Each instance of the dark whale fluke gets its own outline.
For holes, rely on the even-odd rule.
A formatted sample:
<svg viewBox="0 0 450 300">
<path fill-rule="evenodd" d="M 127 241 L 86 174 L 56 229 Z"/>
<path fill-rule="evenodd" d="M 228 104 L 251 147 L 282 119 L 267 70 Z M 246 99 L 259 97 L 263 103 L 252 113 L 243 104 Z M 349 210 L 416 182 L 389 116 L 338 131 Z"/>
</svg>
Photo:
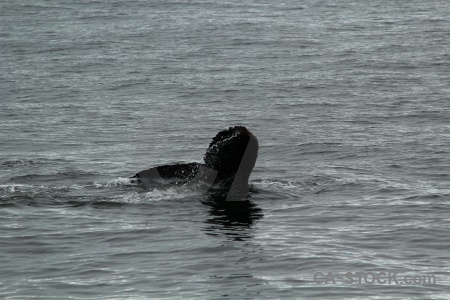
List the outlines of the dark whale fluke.
<svg viewBox="0 0 450 300">
<path fill-rule="evenodd" d="M 182 184 L 190 182 L 194 180 L 199 180 L 223 189 L 231 190 L 238 194 L 248 190 L 248 180 L 255 165 L 258 153 L 258 142 L 255 136 L 244 126 L 236 126 L 219 132 L 213 139 L 204 155 L 204 164 L 198 163 L 192 163 L 168 165 L 164 165 L 144 170 L 136 174 L 132 179 L 140 183 L 147 184 Z"/>
</svg>

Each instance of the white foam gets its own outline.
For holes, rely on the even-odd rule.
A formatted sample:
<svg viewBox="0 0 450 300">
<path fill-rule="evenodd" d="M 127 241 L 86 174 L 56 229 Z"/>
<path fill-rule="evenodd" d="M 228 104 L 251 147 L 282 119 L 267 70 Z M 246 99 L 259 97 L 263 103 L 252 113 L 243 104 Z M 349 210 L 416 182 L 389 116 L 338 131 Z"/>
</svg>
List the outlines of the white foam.
<svg viewBox="0 0 450 300">
<path fill-rule="evenodd" d="M 305 183 L 299 182 L 286 181 L 278 180 L 269 180 L 266 179 L 255 182 L 251 182 L 257 190 L 263 190 L 275 192 L 283 192 L 297 195 L 303 192 L 313 189 Z"/>
<path fill-rule="evenodd" d="M 179 200 L 190 197 L 195 196 L 199 194 L 194 190 L 189 189 L 177 186 L 178 187 L 171 187 L 167 189 L 161 189 L 155 188 L 144 193 L 142 193 L 135 191 L 122 194 L 118 195 L 113 200 L 114 202 L 123 203 L 132 203 L 136 204 L 141 203 L 147 203 L 163 201 Z"/>
<path fill-rule="evenodd" d="M 184 187 L 177 186 L 175 187 L 171 187 L 167 189 L 158 189 L 156 188 L 151 191 L 147 192 L 145 195 L 145 199 L 148 200 L 156 201 L 167 200 L 177 200 L 198 195 L 202 193 L 200 193 L 193 189 Z"/>
<path fill-rule="evenodd" d="M 105 186 L 107 187 L 118 186 L 126 186 L 131 184 L 131 180 L 128 178 L 124 177 L 120 177 L 115 179 L 114 179 L 107 182 Z"/>
<path fill-rule="evenodd" d="M 34 188 L 37 186 L 22 184 L 11 183 L 13 184 L 8 184 L 0 185 L 0 189 L 6 192 L 11 192 L 13 193 L 23 188 Z"/>
</svg>

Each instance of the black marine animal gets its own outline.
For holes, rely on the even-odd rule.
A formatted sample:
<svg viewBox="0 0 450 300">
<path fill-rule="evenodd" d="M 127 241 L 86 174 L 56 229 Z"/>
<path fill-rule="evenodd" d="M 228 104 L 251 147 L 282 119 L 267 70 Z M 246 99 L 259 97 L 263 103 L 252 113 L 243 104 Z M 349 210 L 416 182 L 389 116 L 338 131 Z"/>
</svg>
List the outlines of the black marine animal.
<svg viewBox="0 0 450 300">
<path fill-rule="evenodd" d="M 245 126 L 236 126 L 219 132 L 212 140 L 203 157 L 205 163 L 185 163 L 159 166 L 138 172 L 135 176 L 131 177 L 131 180 L 145 185 L 164 184 L 184 184 L 199 181 L 209 184 L 211 187 L 238 193 L 249 189 L 248 180 L 256 162 L 259 147 L 257 139 Z"/>
</svg>

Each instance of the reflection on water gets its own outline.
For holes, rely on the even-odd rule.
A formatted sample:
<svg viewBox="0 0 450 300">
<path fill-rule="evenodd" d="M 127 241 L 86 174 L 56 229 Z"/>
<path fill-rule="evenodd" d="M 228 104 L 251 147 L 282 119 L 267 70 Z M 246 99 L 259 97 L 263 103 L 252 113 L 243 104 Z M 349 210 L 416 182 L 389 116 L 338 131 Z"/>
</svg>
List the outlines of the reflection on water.
<svg viewBox="0 0 450 300">
<path fill-rule="evenodd" d="M 249 199 L 246 201 L 225 201 L 224 195 L 219 193 L 208 195 L 208 197 L 202 203 L 210 207 L 209 216 L 205 221 L 208 226 L 204 229 L 206 234 L 216 236 L 224 235 L 228 238 L 241 241 L 253 237 L 253 226 L 255 222 L 263 217 L 262 209 L 259 207 Z"/>
</svg>

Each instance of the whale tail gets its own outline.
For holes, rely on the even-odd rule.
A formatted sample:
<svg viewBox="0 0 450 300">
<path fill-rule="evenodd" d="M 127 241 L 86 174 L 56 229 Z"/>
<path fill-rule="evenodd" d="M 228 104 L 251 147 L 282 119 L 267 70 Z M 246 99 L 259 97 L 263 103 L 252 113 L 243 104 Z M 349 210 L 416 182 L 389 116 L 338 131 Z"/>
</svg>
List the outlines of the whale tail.
<svg viewBox="0 0 450 300">
<path fill-rule="evenodd" d="M 248 180 L 257 160 L 259 146 L 256 138 L 245 126 L 236 126 L 219 132 L 212 140 L 203 157 L 205 164 L 195 163 L 168 165 L 160 166 L 141 171 L 131 178 L 132 181 L 147 184 L 162 184 L 166 183 L 177 184 L 183 184 L 199 178 L 203 176 L 207 182 L 213 182 L 215 186 L 234 191 L 230 194 L 237 194 L 241 195 L 249 190 Z M 205 174 L 204 170 L 209 170 Z"/>
</svg>

